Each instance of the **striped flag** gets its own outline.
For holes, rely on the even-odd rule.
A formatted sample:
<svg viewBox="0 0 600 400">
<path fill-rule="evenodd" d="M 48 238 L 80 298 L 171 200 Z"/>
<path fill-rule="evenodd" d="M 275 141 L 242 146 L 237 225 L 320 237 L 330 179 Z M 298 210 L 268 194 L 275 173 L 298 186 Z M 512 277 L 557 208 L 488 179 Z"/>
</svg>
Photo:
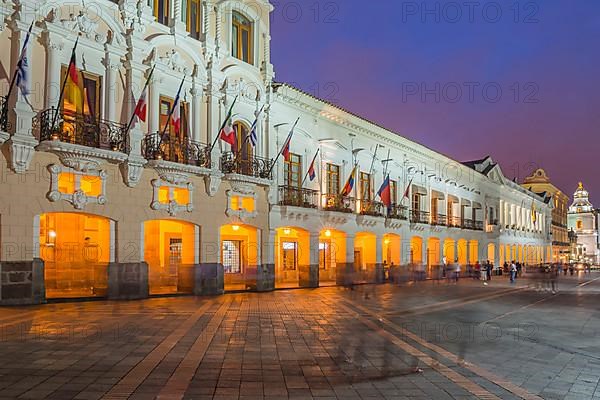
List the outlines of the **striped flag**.
<svg viewBox="0 0 600 400">
<path fill-rule="evenodd" d="M 21 53 L 20 58 L 17 64 L 16 79 L 16 84 L 19 88 L 22 94 L 26 98 L 30 93 L 30 70 L 29 63 L 27 55 L 27 48 L 30 38 L 31 31 L 33 26 L 33 22 L 32 22 L 24 42 Z"/>
<path fill-rule="evenodd" d="M 354 186 L 355 180 L 356 168 L 357 170 L 357 165 L 355 165 L 345 185 L 342 190 L 341 195 L 345 197 L 349 195 L 352 191 Z"/>
<path fill-rule="evenodd" d="M 289 162 L 290 158 L 290 148 L 291 140 L 293 136 L 295 128 L 299 121 L 299 117 L 294 124 L 288 135 L 280 153 L 284 157 L 285 161 Z"/>
<path fill-rule="evenodd" d="M 264 108 L 264 104 L 263 106 L 256 115 L 256 117 L 250 129 L 248 136 L 249 141 L 250 141 L 254 149 L 257 146 L 258 138 L 256 130 L 257 130 L 258 123 L 259 117 Z"/>
<path fill-rule="evenodd" d="M 391 207 L 391 198 L 390 183 L 389 174 L 388 174 L 381 186 L 378 192 L 378 194 L 386 207 L 389 208 Z"/>
<path fill-rule="evenodd" d="M 414 178 L 412 178 L 407 186 L 403 196 L 403 200 L 405 198 L 409 198 L 410 190 L 412 183 Z"/>
</svg>

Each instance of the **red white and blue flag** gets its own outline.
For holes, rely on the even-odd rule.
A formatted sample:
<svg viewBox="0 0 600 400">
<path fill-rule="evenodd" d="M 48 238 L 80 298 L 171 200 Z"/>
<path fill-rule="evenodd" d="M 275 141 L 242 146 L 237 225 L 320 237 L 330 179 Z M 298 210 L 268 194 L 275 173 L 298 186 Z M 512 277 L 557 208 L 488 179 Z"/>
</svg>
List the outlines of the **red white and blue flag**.
<svg viewBox="0 0 600 400">
<path fill-rule="evenodd" d="M 356 170 L 357 169 L 357 165 L 355 165 L 345 185 L 342 190 L 341 195 L 345 197 L 352 193 L 352 191 L 354 187 Z"/>
<path fill-rule="evenodd" d="M 171 120 L 171 124 L 172 124 L 175 135 L 179 135 L 181 128 L 181 116 L 180 93 L 178 93 L 174 102 Z"/>
<path fill-rule="evenodd" d="M 390 184 L 389 173 L 383 182 L 378 192 L 378 194 L 380 197 L 383 203 L 387 208 L 391 208 L 391 195 Z"/>
<path fill-rule="evenodd" d="M 403 196 L 403 200 L 405 198 L 409 198 L 410 190 L 414 177 L 413 180 L 412 178 L 407 186 Z"/>
<path fill-rule="evenodd" d="M 16 80 L 16 84 L 19 88 L 22 94 L 26 98 L 30 93 L 30 68 L 28 59 L 27 54 L 27 47 L 29 42 L 32 29 L 34 23 L 32 23 L 23 44 L 22 49 L 19 60 L 17 63 Z"/>
<path fill-rule="evenodd" d="M 298 118 L 294 124 L 288 135 L 284 144 L 281 151 L 281 155 L 284 157 L 285 161 L 290 161 L 290 148 L 291 140 L 293 136 L 296 125 L 298 124 L 299 118 Z"/>
<path fill-rule="evenodd" d="M 308 172 L 309 179 L 311 182 L 315 179 L 316 175 L 315 167 L 316 155 L 309 167 Z"/>
</svg>

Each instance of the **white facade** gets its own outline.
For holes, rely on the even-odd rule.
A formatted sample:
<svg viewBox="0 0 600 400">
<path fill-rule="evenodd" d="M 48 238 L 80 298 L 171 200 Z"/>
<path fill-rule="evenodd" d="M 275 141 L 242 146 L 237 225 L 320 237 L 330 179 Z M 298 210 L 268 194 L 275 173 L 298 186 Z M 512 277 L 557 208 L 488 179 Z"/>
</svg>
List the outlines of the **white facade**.
<svg viewBox="0 0 600 400">
<path fill-rule="evenodd" d="M 36 246 L 38 225 L 31 225 L 32 216 L 47 212 L 84 210 L 116 221 L 117 248 L 124 237 L 140 243 L 139 220 L 176 217 L 202 225 L 202 238 L 195 241 L 200 264 L 223 264 L 219 224 L 252 225 L 258 232 L 255 266 L 281 264 L 281 240 L 292 230 L 306 238 L 305 264 L 310 264 L 312 286 L 327 238 L 334 231 L 344 243 L 344 264 L 379 265 L 383 263 L 435 265 L 451 258 L 464 265 L 488 259 L 498 265 L 513 259 L 535 264 L 551 258 L 550 220 L 551 204 L 507 179 L 490 157 L 463 164 L 357 116 L 285 84 L 274 83 L 274 70 L 271 64 L 269 15 L 273 8 L 269 1 L 215 0 L 152 1 L 138 0 L 86 0 L 84 4 L 39 0 L 4 1 L 0 14 L 0 63 L 12 77 L 29 25 L 34 24 L 27 52 L 32 78 L 32 92 L 27 100 L 15 89 L 8 100 L 8 124 L 0 130 L 0 144 L 4 143 L 12 182 L 32 172 L 50 169 L 54 182 L 32 182 L 14 187 L 35 198 L 36 206 L 23 212 L 21 219 L 2 219 L 2 238 L 13 236 Z M 54 131 L 47 118 L 58 105 L 58 95 L 77 38 L 77 69 L 97 89 L 82 88 L 86 103 L 75 114 L 92 118 L 102 131 L 83 130 L 81 138 L 64 132 L 68 119 L 60 113 L 63 132 Z M 184 120 L 188 127 L 179 144 L 168 147 L 181 152 L 148 156 L 149 140 L 163 129 L 166 111 L 183 79 L 181 98 L 186 104 Z M 250 127 L 256 118 L 258 143 L 247 159 L 231 168 L 230 145 L 215 139 L 233 101 L 233 121 Z M 285 176 L 284 161 L 279 157 L 271 177 L 268 172 L 295 120 L 300 119 L 291 142 L 291 153 L 295 154 L 297 181 L 304 177 L 317 149 L 317 178 L 303 185 Z M 66 171 L 79 176 L 95 176 L 111 180 L 96 194 L 81 189 L 79 179 L 74 193 L 60 193 L 59 176 Z M 148 120 L 136 123 L 123 139 L 114 139 L 130 121 L 137 100 L 152 69 L 156 68 L 149 83 Z M 394 206 L 385 211 L 376 195 L 386 170 L 395 184 Z M 358 171 L 353 192 L 343 199 L 338 194 L 356 163 Z M 5 187 L 3 202 L 19 207 L 22 199 L 11 197 L 12 187 Z M 361 172 L 371 174 L 362 184 L 370 183 L 370 198 L 361 190 Z M 335 185 L 328 180 L 328 166 L 338 169 Z M 111 262 L 125 262 L 124 251 L 116 251 Z M 186 202 L 178 202 L 173 193 L 186 190 Z M 238 198 L 252 199 L 254 205 L 245 210 Z M 4 252 L 0 259 L 19 260 L 21 256 Z M 129 262 L 145 261 L 140 251 Z M 167 201 L 161 201 L 161 186 L 168 194 Z M 9 79 L 0 81 L 5 96 Z M 216 143 L 209 158 L 204 152 Z M 33 250 L 21 259 L 38 256 Z M 407 199 L 402 196 L 411 181 Z M 128 209 L 115 211 L 121 204 Z"/>
</svg>

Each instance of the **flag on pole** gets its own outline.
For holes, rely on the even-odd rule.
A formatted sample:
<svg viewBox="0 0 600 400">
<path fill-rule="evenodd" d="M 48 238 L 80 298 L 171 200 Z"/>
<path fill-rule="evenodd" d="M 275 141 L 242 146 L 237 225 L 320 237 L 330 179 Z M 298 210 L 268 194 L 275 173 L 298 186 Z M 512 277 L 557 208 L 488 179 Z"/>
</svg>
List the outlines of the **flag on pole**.
<svg viewBox="0 0 600 400">
<path fill-rule="evenodd" d="M 83 113 L 84 104 L 83 103 L 83 94 L 81 89 L 79 85 L 80 81 L 79 76 L 79 72 L 77 68 L 76 56 L 75 47 L 72 52 L 69 64 L 67 68 L 66 86 L 65 95 L 65 100 L 74 108 L 76 113 L 80 114 Z M 61 106 L 59 103 L 59 109 Z"/>
<path fill-rule="evenodd" d="M 391 208 L 391 192 L 389 174 L 388 174 L 382 184 L 378 192 L 378 194 L 380 197 L 383 203 L 387 208 Z"/>
<path fill-rule="evenodd" d="M 173 127 L 174 133 L 178 136 L 181 130 L 181 110 L 180 97 L 180 93 L 178 92 L 173 105 L 172 115 L 171 120 L 171 124 Z"/>
<path fill-rule="evenodd" d="M 316 155 L 313 159 L 312 163 L 310 165 L 308 172 L 309 179 L 311 182 L 315 179 L 316 175 L 315 167 Z"/>
<path fill-rule="evenodd" d="M 410 190 L 410 188 L 412 184 L 414 178 L 412 179 L 411 179 L 403 195 L 403 199 L 405 198 L 409 198 Z"/>
<path fill-rule="evenodd" d="M 134 115 L 142 122 L 146 122 L 147 110 L 147 92 L 148 88 L 149 87 L 145 86 L 139 98 L 134 111 Z"/>
<path fill-rule="evenodd" d="M 24 42 L 19 60 L 17 64 L 17 69 L 16 84 L 19 88 L 23 96 L 27 98 L 30 93 L 30 69 L 27 54 L 27 48 L 30 38 L 31 30 L 32 32 L 33 22 L 30 27 Z"/>
<path fill-rule="evenodd" d="M 299 118 L 298 118 L 292 127 L 288 135 L 280 153 L 284 157 L 285 161 L 289 162 L 290 158 L 290 148 L 291 140 L 293 136 L 295 128 L 296 127 L 299 120 Z"/>
<path fill-rule="evenodd" d="M 220 139 L 227 143 L 231 146 L 233 152 L 237 152 L 237 136 L 235 131 L 232 126 L 231 122 L 232 116 L 232 111 L 235 104 L 237 100 L 237 96 L 233 102 L 229 109 L 225 119 L 220 129 L 219 134 Z"/>
<path fill-rule="evenodd" d="M 355 165 L 345 185 L 342 190 L 341 195 L 345 197 L 349 195 L 352 191 L 354 186 L 355 181 L 355 177 L 357 166 L 358 165 Z"/>
<path fill-rule="evenodd" d="M 256 119 L 253 124 L 250 130 L 249 137 L 250 142 L 254 149 L 256 147 L 258 139 L 256 129 L 257 129 L 257 125 L 258 119 Z"/>
</svg>

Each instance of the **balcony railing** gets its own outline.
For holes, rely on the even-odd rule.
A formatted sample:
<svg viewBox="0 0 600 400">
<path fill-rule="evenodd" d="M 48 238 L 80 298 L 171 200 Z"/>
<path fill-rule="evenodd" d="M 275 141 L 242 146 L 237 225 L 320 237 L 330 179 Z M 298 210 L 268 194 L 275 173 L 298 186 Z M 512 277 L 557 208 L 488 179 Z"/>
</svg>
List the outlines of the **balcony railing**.
<svg viewBox="0 0 600 400">
<path fill-rule="evenodd" d="M 465 229 L 474 229 L 474 221 L 470 219 L 464 219 L 462 224 L 462 228 Z"/>
<path fill-rule="evenodd" d="M 56 108 L 41 111 L 38 117 L 40 141 L 53 140 L 95 148 L 114 151 L 125 152 L 126 148 L 125 134 L 126 126 L 122 124 L 64 110 L 60 110 L 55 120 Z"/>
<path fill-rule="evenodd" d="M 411 210 L 410 215 L 410 222 L 413 223 L 429 224 L 429 212 L 423 211 Z"/>
<path fill-rule="evenodd" d="M 318 192 L 319 191 L 288 186 L 279 186 L 279 204 L 283 206 L 291 206 L 307 208 L 318 208 Z"/>
<path fill-rule="evenodd" d="M 386 211 L 385 205 L 383 203 L 370 200 L 361 200 L 360 214 L 362 215 L 377 216 L 381 217 L 385 215 Z"/>
<path fill-rule="evenodd" d="M 0 96 L 0 131 L 7 132 L 8 130 L 8 100 L 6 96 Z"/>
<path fill-rule="evenodd" d="M 451 217 L 447 217 L 447 226 L 449 227 L 453 227 L 457 228 L 458 227 L 462 227 L 462 222 L 460 217 L 450 216 Z"/>
<path fill-rule="evenodd" d="M 432 225 L 445 226 L 447 225 L 447 219 L 446 215 L 440 214 L 433 214 L 431 218 L 431 223 Z"/>
<path fill-rule="evenodd" d="M 482 221 L 476 221 L 478 220 L 474 221 L 473 229 L 480 231 L 483 231 L 484 229 L 484 222 Z"/>
<path fill-rule="evenodd" d="M 389 210 L 388 213 L 387 217 L 391 219 L 406 220 L 408 219 L 407 211 L 408 211 L 407 207 L 402 206 L 394 204 L 393 204 Z"/>
<path fill-rule="evenodd" d="M 354 213 L 356 210 L 356 199 L 351 197 L 347 197 L 336 194 L 324 194 L 325 202 L 323 209 L 329 211 L 335 211 L 347 213 Z"/>
<path fill-rule="evenodd" d="M 210 148 L 208 145 L 193 141 L 189 139 L 181 139 L 165 134 L 155 133 L 146 136 L 143 141 L 142 152 L 145 158 L 149 160 L 163 160 L 176 163 L 207 168 L 211 168 L 211 161 Z"/>
<path fill-rule="evenodd" d="M 268 179 L 272 179 L 272 172 L 273 160 L 255 156 L 248 157 L 244 157 L 241 155 L 235 156 L 237 155 L 231 152 L 225 152 L 221 158 L 221 171 L 226 174 L 233 173 L 259 178 Z"/>
</svg>

